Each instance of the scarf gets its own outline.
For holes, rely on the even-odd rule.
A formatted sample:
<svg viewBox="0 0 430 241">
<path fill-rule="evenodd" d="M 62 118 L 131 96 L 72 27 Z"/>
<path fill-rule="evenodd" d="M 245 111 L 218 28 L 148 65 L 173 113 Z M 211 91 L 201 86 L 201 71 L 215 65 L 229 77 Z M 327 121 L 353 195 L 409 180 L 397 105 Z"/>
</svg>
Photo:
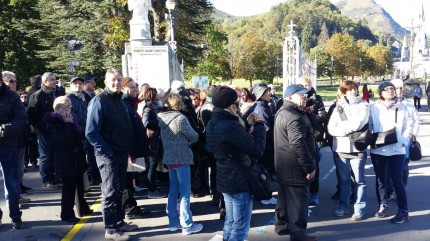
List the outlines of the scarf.
<svg viewBox="0 0 430 241">
<path fill-rule="evenodd" d="M 394 99 L 388 102 L 380 99 L 377 100 L 377 103 L 381 105 L 386 107 L 388 109 L 397 109 L 399 107 L 400 103 L 399 99 L 396 96 Z"/>
</svg>

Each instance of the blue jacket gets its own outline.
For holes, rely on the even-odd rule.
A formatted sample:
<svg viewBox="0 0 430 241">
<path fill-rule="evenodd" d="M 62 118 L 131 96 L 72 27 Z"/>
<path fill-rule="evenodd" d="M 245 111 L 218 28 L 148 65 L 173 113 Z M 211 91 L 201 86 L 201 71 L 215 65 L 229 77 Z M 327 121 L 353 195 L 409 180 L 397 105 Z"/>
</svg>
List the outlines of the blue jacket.
<svg viewBox="0 0 430 241">
<path fill-rule="evenodd" d="M 90 144 L 94 146 L 96 154 L 110 157 L 115 154 L 129 155 L 133 155 L 132 148 L 134 138 L 131 138 L 135 133 L 132 127 L 131 115 L 129 110 L 126 105 L 125 100 L 122 99 L 122 93 L 112 93 L 107 87 L 101 93 L 93 98 L 89 104 L 85 131 L 86 137 Z"/>
<path fill-rule="evenodd" d="M 72 105 L 72 112 L 75 116 L 77 119 L 78 124 L 85 130 L 86 121 L 87 115 L 87 104 L 84 96 L 82 92 L 81 96 L 82 94 L 82 99 L 78 96 L 79 94 L 75 92 L 70 93 L 65 96 L 71 101 Z"/>
</svg>

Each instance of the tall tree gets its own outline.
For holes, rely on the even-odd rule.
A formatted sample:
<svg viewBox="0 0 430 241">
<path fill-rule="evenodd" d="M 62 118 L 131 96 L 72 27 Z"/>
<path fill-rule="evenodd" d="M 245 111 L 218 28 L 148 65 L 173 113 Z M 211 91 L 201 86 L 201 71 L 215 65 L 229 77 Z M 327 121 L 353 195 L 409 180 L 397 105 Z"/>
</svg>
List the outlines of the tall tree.
<svg viewBox="0 0 430 241">
<path fill-rule="evenodd" d="M 21 86 L 25 86 L 28 82 L 29 77 L 44 72 L 44 62 L 36 56 L 36 51 L 41 48 L 38 44 L 37 38 L 26 36 L 28 30 L 20 27 L 23 20 L 28 19 L 38 18 L 38 11 L 32 8 L 36 5 L 36 1 L 30 0 L 17 0 L 13 1 L 0 1 L 0 37 L 1 41 L 0 46 L 0 69 L 12 71 L 16 74 Z"/>
<path fill-rule="evenodd" d="M 228 51 L 225 47 L 228 42 L 228 38 L 226 34 L 220 30 L 219 26 L 215 24 L 212 24 L 207 27 L 205 40 L 206 44 L 204 53 L 201 60 L 199 62 L 196 67 L 192 68 L 192 67 L 187 68 L 190 77 L 194 75 L 204 76 L 208 76 L 211 83 L 212 83 L 220 78 L 225 80 L 229 78 L 230 71 L 229 68 L 229 58 Z"/>
<path fill-rule="evenodd" d="M 334 64 L 335 74 L 342 77 L 347 76 L 355 77 L 358 73 L 360 63 L 359 62 L 360 51 L 358 47 L 355 42 L 353 37 L 347 33 L 335 33 L 325 45 L 325 52 L 330 56 L 334 57 Z"/>
<path fill-rule="evenodd" d="M 112 1 L 106 0 L 77 0 L 71 1 L 39 0 L 36 7 L 40 14 L 40 18 L 34 19 L 29 19 L 26 24 L 34 27 L 32 31 L 29 31 L 29 35 L 38 39 L 44 50 L 37 51 L 37 56 L 47 62 L 47 68 L 55 73 L 62 78 L 68 78 L 72 75 L 76 76 L 90 74 L 101 76 L 106 66 L 120 67 L 120 58 L 117 51 L 113 51 L 112 47 L 109 47 L 104 40 L 107 35 L 109 26 L 109 22 L 107 21 L 112 14 L 113 5 Z"/>
</svg>

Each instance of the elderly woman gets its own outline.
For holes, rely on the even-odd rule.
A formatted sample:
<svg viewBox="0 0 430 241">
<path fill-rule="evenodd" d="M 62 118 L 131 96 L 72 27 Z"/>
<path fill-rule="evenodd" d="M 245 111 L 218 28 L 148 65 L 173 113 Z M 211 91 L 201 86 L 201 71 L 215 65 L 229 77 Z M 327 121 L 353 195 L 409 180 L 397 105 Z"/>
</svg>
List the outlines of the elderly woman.
<svg viewBox="0 0 430 241">
<path fill-rule="evenodd" d="M 217 189 L 223 193 L 225 204 L 226 214 L 223 231 L 223 240 L 244 240 L 248 235 L 252 210 L 252 196 L 250 192 L 250 187 L 244 174 L 241 165 L 250 167 L 251 163 L 250 155 L 258 158 L 263 155 L 266 141 L 266 130 L 261 116 L 257 121 L 253 113 L 250 117 L 250 122 L 253 126 L 253 139 L 246 130 L 244 122 L 237 113 L 237 107 L 235 103 L 237 99 L 237 94 L 235 90 L 225 86 L 217 86 L 213 92 L 212 97 L 212 102 L 214 106 L 211 119 L 206 127 L 207 142 L 212 148 L 216 162 L 217 172 L 216 177 Z"/>
<path fill-rule="evenodd" d="M 190 165 L 194 164 L 193 161 L 193 153 L 190 147 L 192 143 L 198 142 L 198 134 L 191 126 L 188 120 L 180 111 L 182 107 L 181 97 L 177 94 L 171 93 L 167 97 L 163 107 L 163 111 L 158 114 L 161 138 L 163 145 L 163 164 L 167 165 L 169 172 L 170 184 L 167 207 L 167 213 L 169 221 L 169 231 L 173 232 L 182 226 L 182 234 L 187 235 L 199 232 L 203 229 L 203 225 L 198 223 L 193 223 L 190 207 L 191 179 Z M 180 215 L 178 215 L 177 206 L 177 201 L 178 193 L 180 200 Z"/>
<path fill-rule="evenodd" d="M 84 138 L 84 132 L 74 116 L 71 112 L 72 105 L 71 100 L 64 96 L 55 99 L 53 104 L 54 112 L 49 113 L 45 116 L 45 120 L 52 145 L 54 165 L 54 169 L 57 176 L 63 180 L 61 203 L 61 220 L 69 222 L 77 222 L 79 218 L 76 218 L 73 208 L 75 204 L 79 216 L 84 216 L 92 213 L 84 197 L 84 192 L 83 175 L 87 168 L 87 164 L 82 142 Z"/>
<path fill-rule="evenodd" d="M 380 219 L 388 215 L 388 201 L 385 193 L 387 172 L 390 173 L 393 184 L 397 197 L 398 212 L 390 221 L 398 224 L 408 221 L 408 209 L 407 196 L 403 180 L 403 171 L 405 163 L 405 146 L 407 146 L 411 136 L 413 121 L 411 117 L 408 113 L 407 106 L 396 97 L 396 90 L 394 85 L 389 82 L 383 82 L 378 88 L 380 98 L 370 106 L 370 126 L 374 133 L 378 133 L 378 137 L 382 137 L 386 133 L 394 129 L 394 133 L 393 143 L 386 141 L 377 141 L 383 138 L 378 138 L 374 148 L 370 150 L 378 186 L 377 191 L 377 198 L 380 205 L 379 211 L 374 215 Z"/>
<path fill-rule="evenodd" d="M 360 151 L 356 149 L 349 139 L 347 135 L 348 134 L 361 129 L 368 123 L 369 117 L 369 113 L 368 104 L 359 97 L 357 95 L 358 84 L 356 82 L 347 80 L 342 82 L 339 88 L 341 94 L 337 102 L 337 108 L 333 111 L 328 124 L 328 131 L 333 137 L 333 141 L 332 148 L 336 165 L 339 175 L 339 187 L 340 191 L 339 200 L 339 206 L 334 215 L 341 217 L 349 213 L 350 203 L 351 187 L 350 183 L 351 177 L 351 169 L 355 178 L 354 189 L 358 196 L 354 205 L 354 213 L 351 219 L 355 221 L 361 221 L 365 212 L 366 202 L 366 185 L 364 172 L 367 158 L 367 154 L 365 150 Z"/>
</svg>

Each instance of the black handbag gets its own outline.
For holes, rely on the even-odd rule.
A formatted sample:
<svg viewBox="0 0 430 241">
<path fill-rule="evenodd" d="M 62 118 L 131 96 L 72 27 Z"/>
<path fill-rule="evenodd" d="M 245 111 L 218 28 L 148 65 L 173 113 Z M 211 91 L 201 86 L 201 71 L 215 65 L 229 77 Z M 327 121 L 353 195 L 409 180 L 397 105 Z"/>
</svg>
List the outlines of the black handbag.
<svg viewBox="0 0 430 241">
<path fill-rule="evenodd" d="M 251 166 L 241 166 L 243 172 L 247 179 L 250 189 L 251 194 L 253 195 L 256 200 L 267 200 L 272 198 L 272 189 L 271 182 L 272 182 L 270 173 L 267 170 L 261 163 L 255 163 Z"/>
<path fill-rule="evenodd" d="M 409 159 L 412 161 L 417 161 L 422 159 L 422 155 L 420 143 L 417 141 L 415 137 L 412 137 L 411 144 L 409 147 Z"/>
<path fill-rule="evenodd" d="M 383 132 L 375 133 L 376 135 L 374 145 L 376 148 L 388 145 L 397 143 L 398 142 L 396 129 L 395 127 L 393 128 Z"/>
<path fill-rule="evenodd" d="M 372 140 L 372 134 L 370 130 L 369 131 L 369 126 L 367 122 L 361 129 L 353 132 L 347 135 L 351 143 L 358 151 L 362 151 L 366 150 L 369 145 L 371 144 Z M 342 121 L 344 121 L 349 120 L 344 112 L 344 111 L 342 106 L 338 106 L 336 111 L 338 111 Z"/>
<path fill-rule="evenodd" d="M 397 143 L 398 142 L 397 135 L 396 127 L 395 127 L 383 132 L 373 133 L 373 137 L 372 146 L 373 148 L 377 148 L 388 145 Z M 398 111 L 396 108 L 395 117 L 395 123 L 397 123 L 397 115 Z"/>
<path fill-rule="evenodd" d="M 372 138 L 372 134 L 370 130 L 369 131 L 369 126 L 370 125 L 366 124 L 359 130 L 354 132 L 347 135 L 348 136 L 350 141 L 353 145 L 358 151 L 362 151 L 366 150 L 369 145 L 371 144 Z"/>
</svg>

